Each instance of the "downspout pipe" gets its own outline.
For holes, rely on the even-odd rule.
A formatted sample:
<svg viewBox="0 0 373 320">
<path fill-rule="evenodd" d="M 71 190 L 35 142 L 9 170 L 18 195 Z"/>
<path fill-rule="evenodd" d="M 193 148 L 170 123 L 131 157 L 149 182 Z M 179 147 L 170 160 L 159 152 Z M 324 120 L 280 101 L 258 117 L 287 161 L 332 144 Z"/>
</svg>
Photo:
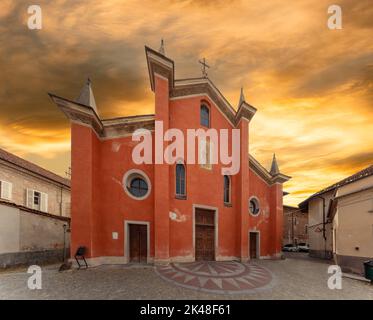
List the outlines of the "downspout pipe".
<svg viewBox="0 0 373 320">
<path fill-rule="evenodd" d="M 61 184 L 60 191 L 60 216 L 63 216 L 63 187 Z"/>
<path fill-rule="evenodd" d="M 322 223 L 323 225 L 322 231 L 324 240 L 324 257 L 327 258 L 327 256 L 326 251 L 327 253 L 326 246 L 326 239 L 327 241 L 326 232 L 326 226 L 325 228 L 326 223 L 326 219 L 325 212 L 326 202 L 325 198 L 321 196 L 318 196 L 316 197 L 322 199 L 323 203 L 323 219 Z"/>
<path fill-rule="evenodd" d="M 292 226 L 291 230 L 292 234 L 292 244 L 295 245 L 294 240 L 294 214 L 295 213 L 291 212 L 291 222 Z"/>
</svg>

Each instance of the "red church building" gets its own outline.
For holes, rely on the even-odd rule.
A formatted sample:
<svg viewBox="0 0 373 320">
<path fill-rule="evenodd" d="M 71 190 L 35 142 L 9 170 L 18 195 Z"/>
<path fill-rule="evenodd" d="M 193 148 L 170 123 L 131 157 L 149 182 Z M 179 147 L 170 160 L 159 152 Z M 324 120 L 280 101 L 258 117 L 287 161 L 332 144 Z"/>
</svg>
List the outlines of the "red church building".
<svg viewBox="0 0 373 320">
<path fill-rule="evenodd" d="M 281 253 L 283 214 L 283 191 L 282 184 L 291 178 L 279 172 L 275 156 L 269 172 L 249 154 L 249 128 L 256 109 L 245 101 L 242 91 L 238 107 L 236 111 L 205 74 L 201 78 L 175 79 L 174 61 L 166 57 L 163 50 L 157 51 L 145 47 L 151 89 L 154 93 L 155 114 L 105 119 L 100 118 L 89 80 L 76 101 L 50 94 L 51 98 L 71 121 L 71 164 L 72 168 L 71 195 L 71 251 L 73 255 L 79 246 L 85 246 L 89 264 L 141 262 L 152 263 L 187 262 L 198 260 L 236 260 L 245 261 L 255 258 L 278 258 Z M 132 140 L 134 131 L 141 128 L 149 130 L 154 139 L 156 121 L 162 121 L 164 131 L 174 127 L 185 133 L 189 129 L 227 129 L 230 134 L 234 128 L 240 130 L 239 172 L 231 175 L 222 175 L 222 163 L 189 164 L 182 159 L 173 164 L 155 163 L 154 154 L 152 163 L 136 164 L 131 156 L 135 147 L 141 142 Z M 162 140 L 164 149 L 171 142 Z M 153 138 L 153 152 L 156 145 Z"/>
</svg>

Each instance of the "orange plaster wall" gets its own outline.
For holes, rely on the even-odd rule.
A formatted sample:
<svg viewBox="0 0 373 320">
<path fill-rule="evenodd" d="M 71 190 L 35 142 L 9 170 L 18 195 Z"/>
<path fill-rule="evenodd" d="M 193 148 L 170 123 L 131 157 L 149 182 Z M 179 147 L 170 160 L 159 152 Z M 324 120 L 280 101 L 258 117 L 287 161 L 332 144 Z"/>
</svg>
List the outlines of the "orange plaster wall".
<svg viewBox="0 0 373 320">
<path fill-rule="evenodd" d="M 130 137 L 126 137 L 100 141 L 89 127 L 72 123 L 72 253 L 74 254 L 77 246 L 83 245 L 89 248 L 88 256 L 125 256 L 124 238 L 124 220 L 150 221 L 150 256 L 155 257 L 155 216 L 159 213 L 155 209 L 155 194 L 159 194 L 167 202 L 157 204 L 162 210 L 162 217 L 157 216 L 158 226 L 162 226 L 162 220 L 169 225 L 169 257 L 176 258 L 194 259 L 193 238 L 193 204 L 209 206 L 218 208 L 218 230 L 219 247 L 216 253 L 216 257 L 238 257 L 242 256 L 240 234 L 242 230 L 242 237 L 248 237 L 249 230 L 255 229 L 260 231 L 261 256 L 266 256 L 276 252 L 278 245 L 272 243 L 276 241 L 280 223 L 278 216 L 272 211 L 279 207 L 279 199 L 275 195 L 280 192 L 269 186 L 251 170 L 246 170 L 244 184 L 248 188 L 240 192 L 237 188 L 241 183 L 238 175 L 232 176 L 232 207 L 226 207 L 223 202 L 223 177 L 220 172 L 221 164 L 213 165 L 212 171 L 204 169 L 197 165 L 188 165 L 186 169 L 187 180 L 187 199 L 181 200 L 175 198 L 175 165 L 170 166 L 168 172 L 169 185 L 168 196 L 164 198 L 163 189 L 155 189 L 163 179 L 161 174 L 155 182 L 155 165 L 136 165 L 132 163 L 132 150 L 136 142 L 132 142 Z M 199 112 L 201 97 L 195 97 L 186 99 L 170 101 L 169 114 L 170 127 L 180 128 L 186 134 L 186 128 L 200 128 Z M 124 174 L 131 169 L 139 169 L 145 172 L 151 181 L 152 189 L 150 196 L 144 200 L 131 199 L 124 191 L 122 181 Z M 205 97 L 210 106 L 211 127 L 218 129 L 227 128 L 231 130 L 232 126 L 210 101 Z M 248 211 L 248 200 L 251 195 L 258 197 L 261 205 L 261 213 L 259 217 L 252 217 Z M 158 229 L 159 241 L 164 241 L 167 236 L 163 229 Z M 168 220 L 168 211 L 176 212 L 177 220 Z M 118 232 L 119 240 L 112 239 L 112 232 Z M 248 251 L 247 239 L 243 251 Z M 278 241 L 281 243 L 281 232 Z M 275 236 L 271 235 L 274 230 Z"/>
<path fill-rule="evenodd" d="M 74 172 L 71 184 L 71 218 L 71 227 L 72 231 L 71 238 L 71 253 L 73 257 L 78 246 L 85 246 L 88 250 L 87 255 L 92 256 L 92 246 L 93 216 L 95 207 L 93 199 L 93 169 L 94 165 L 97 160 L 96 154 L 97 148 L 97 139 L 91 128 L 72 123 L 71 128 L 72 150 L 71 159 L 72 172 Z"/>
<path fill-rule="evenodd" d="M 101 214 L 101 219 L 100 223 L 101 229 L 101 243 L 102 243 L 100 255 L 107 256 L 122 256 L 124 253 L 124 220 L 150 222 L 150 238 L 152 244 L 154 235 L 153 229 L 154 207 L 154 193 L 153 184 L 154 167 L 151 165 L 135 165 L 132 161 L 132 151 L 135 143 L 131 141 L 131 137 L 103 141 L 101 145 L 100 155 L 102 159 L 100 174 L 100 201 L 99 210 Z M 123 178 L 126 172 L 131 169 L 138 169 L 143 171 L 149 178 L 152 183 L 152 187 L 150 195 L 145 200 L 136 200 L 128 196 L 125 192 L 123 186 Z M 112 239 L 112 232 L 118 232 L 118 240 Z M 150 256 L 154 255 L 153 245 L 151 247 Z"/>
<path fill-rule="evenodd" d="M 100 142 L 90 128 L 73 123 L 72 128 L 73 144 L 72 149 L 72 169 L 74 173 L 72 181 L 72 253 L 75 253 L 77 247 L 83 245 L 90 249 L 88 253 L 88 257 L 111 256 L 124 256 L 124 220 L 146 221 L 150 222 L 150 239 L 153 244 L 154 193 L 153 188 L 148 198 L 140 201 L 131 198 L 124 192 L 122 181 L 125 172 L 131 169 L 139 169 L 145 172 L 151 181 L 153 181 L 154 167 L 150 165 L 136 165 L 132 163 L 132 150 L 135 144 L 131 141 L 131 137 L 102 141 Z M 112 232 L 118 232 L 118 240 L 112 239 Z M 154 246 L 150 247 L 150 256 L 154 255 Z M 91 165 L 91 153 L 93 153 L 93 160 Z"/>
<path fill-rule="evenodd" d="M 261 210 L 259 216 L 254 216 L 249 213 L 249 230 L 260 230 L 260 256 L 266 256 L 271 254 L 270 243 L 271 214 L 270 201 L 270 189 L 266 182 L 261 178 L 250 168 L 250 188 L 249 197 L 254 196 L 258 198 L 259 200 Z"/>
<path fill-rule="evenodd" d="M 237 256 L 236 239 L 236 220 L 235 218 L 237 207 L 234 203 L 238 200 L 233 190 L 232 208 L 224 206 L 223 197 L 223 177 L 221 173 L 222 164 L 217 164 L 212 166 L 212 170 L 205 169 L 197 165 L 187 165 L 186 171 L 187 177 L 187 182 L 186 186 L 187 194 L 187 199 L 181 200 L 175 198 L 175 165 L 172 165 L 170 171 L 170 211 L 175 212 L 178 217 L 176 221 L 171 221 L 170 230 L 170 253 L 171 257 L 194 257 L 193 238 L 193 204 L 213 207 L 218 209 L 218 242 L 219 248 L 215 256 Z M 201 96 L 192 98 L 172 101 L 170 107 L 170 127 L 181 128 L 186 138 L 186 130 L 202 128 L 200 124 L 200 114 Z M 206 96 L 204 99 L 210 107 L 210 123 L 212 128 L 219 129 L 232 129 L 232 127 L 220 112 L 213 105 Z M 198 160 L 197 152 L 198 147 L 196 142 L 196 159 Z"/>
<path fill-rule="evenodd" d="M 154 241 L 155 253 L 154 258 L 155 262 L 163 263 L 169 261 L 170 247 L 170 238 L 169 203 L 169 165 L 160 161 L 163 157 L 163 153 L 162 149 L 166 148 L 169 142 L 163 141 L 163 137 L 157 135 L 155 145 L 155 155 L 156 159 L 154 169 L 154 231 L 155 229 Z M 170 118 L 169 109 L 169 85 L 168 80 L 155 74 L 155 120 L 163 123 L 164 131 L 166 131 L 169 127 Z M 158 161 L 157 153 L 159 153 L 159 159 Z"/>
</svg>

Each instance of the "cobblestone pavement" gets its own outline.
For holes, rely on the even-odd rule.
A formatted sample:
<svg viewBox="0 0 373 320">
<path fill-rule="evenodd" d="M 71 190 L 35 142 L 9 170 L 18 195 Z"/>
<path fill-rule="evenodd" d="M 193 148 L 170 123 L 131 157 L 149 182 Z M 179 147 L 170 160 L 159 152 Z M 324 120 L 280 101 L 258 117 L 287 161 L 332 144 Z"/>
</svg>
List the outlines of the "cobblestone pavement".
<svg viewBox="0 0 373 320">
<path fill-rule="evenodd" d="M 342 282 L 343 290 L 330 290 L 327 286 L 327 280 L 330 275 L 327 272 L 328 265 L 322 262 L 302 259 L 287 258 L 289 259 L 273 261 L 269 260 L 257 260 L 255 264 L 269 270 L 273 276 L 273 282 L 269 289 L 238 294 L 221 294 L 211 293 L 185 288 L 166 281 L 158 275 L 152 266 L 103 266 L 80 271 L 75 270 L 58 273 L 58 266 L 43 267 L 42 290 L 28 290 L 27 285 L 27 279 L 31 275 L 20 269 L 9 272 L 0 272 L 0 299 L 179 299 L 311 299 L 368 299 L 373 300 L 373 286 L 368 283 L 346 278 Z"/>
</svg>

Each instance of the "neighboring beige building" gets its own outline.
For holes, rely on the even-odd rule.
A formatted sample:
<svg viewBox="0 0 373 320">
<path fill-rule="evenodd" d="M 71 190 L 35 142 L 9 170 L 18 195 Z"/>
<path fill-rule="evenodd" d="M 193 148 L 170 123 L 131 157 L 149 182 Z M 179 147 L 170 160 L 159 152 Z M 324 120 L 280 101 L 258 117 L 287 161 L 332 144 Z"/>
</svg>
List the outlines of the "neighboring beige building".
<svg viewBox="0 0 373 320">
<path fill-rule="evenodd" d="M 318 257 L 325 257 L 334 258 L 337 264 L 341 266 L 343 271 L 363 274 L 363 262 L 373 258 L 373 165 L 313 195 L 298 206 L 304 211 L 308 210 L 309 218 L 309 233 L 310 255 Z M 324 211 L 323 209 L 323 197 L 325 201 Z"/>
<path fill-rule="evenodd" d="M 70 181 L 12 154 L 0 149 L 0 268 L 18 265 L 62 261 L 64 246 L 69 249 L 70 235 L 65 232 L 70 226 Z"/>
<path fill-rule="evenodd" d="M 336 191 L 328 216 L 332 222 L 333 238 L 333 252 L 336 263 L 341 266 L 345 272 L 359 273 L 363 273 L 363 262 L 373 258 L 373 165 L 358 173 L 355 180 L 339 187 Z"/>
<path fill-rule="evenodd" d="M 283 205 L 283 210 L 284 217 L 283 222 L 283 245 L 290 244 L 296 245 L 300 243 L 304 243 L 308 244 L 308 215 L 306 212 L 302 212 L 299 208 L 290 206 Z"/>
<path fill-rule="evenodd" d="M 0 148 L 0 200 L 4 201 L 8 201 L 28 208 L 58 216 L 70 217 L 70 180 L 61 177 L 32 163 L 14 155 Z"/>
<path fill-rule="evenodd" d="M 332 239 L 331 224 L 328 222 L 327 215 L 331 200 L 333 198 L 334 190 L 331 186 L 313 195 L 303 202 L 298 205 L 303 212 L 308 213 L 308 228 L 309 252 L 309 256 L 317 258 L 328 259 L 332 259 Z"/>
</svg>

